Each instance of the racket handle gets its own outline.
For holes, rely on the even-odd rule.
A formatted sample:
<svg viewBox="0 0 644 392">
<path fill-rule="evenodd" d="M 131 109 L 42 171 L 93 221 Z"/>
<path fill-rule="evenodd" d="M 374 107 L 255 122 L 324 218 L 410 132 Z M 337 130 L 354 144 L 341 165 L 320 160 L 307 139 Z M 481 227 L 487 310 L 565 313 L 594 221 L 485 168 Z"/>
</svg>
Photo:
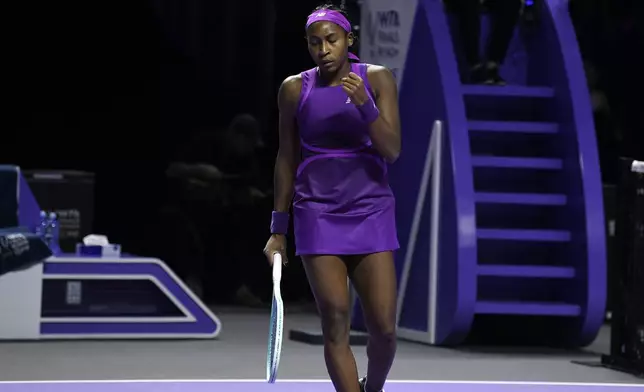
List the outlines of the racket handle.
<svg viewBox="0 0 644 392">
<path fill-rule="evenodd" d="M 278 283 L 281 279 L 282 271 L 282 258 L 280 253 L 274 253 L 273 256 L 273 262 L 272 271 L 273 281 Z"/>
</svg>

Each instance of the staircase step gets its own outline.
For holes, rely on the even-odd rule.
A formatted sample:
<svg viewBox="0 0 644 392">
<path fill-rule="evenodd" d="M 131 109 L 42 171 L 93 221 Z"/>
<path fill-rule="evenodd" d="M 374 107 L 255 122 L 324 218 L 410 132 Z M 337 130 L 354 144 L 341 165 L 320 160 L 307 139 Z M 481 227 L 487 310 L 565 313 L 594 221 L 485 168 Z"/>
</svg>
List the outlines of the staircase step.
<svg viewBox="0 0 644 392">
<path fill-rule="evenodd" d="M 487 167 L 506 168 L 529 169 L 535 169 L 558 170 L 562 169 L 563 163 L 562 159 L 550 158 L 530 158 L 508 157 L 480 156 L 473 156 L 471 160 L 474 167 Z"/>
<path fill-rule="evenodd" d="M 498 240 L 521 241 L 554 242 L 569 242 L 571 239 L 571 234 L 569 231 L 557 230 L 537 230 L 515 229 L 477 229 L 477 238 L 483 240 Z"/>
<path fill-rule="evenodd" d="M 478 265 L 478 276 L 505 277 L 528 278 L 556 278 L 565 279 L 574 278 L 576 273 L 575 269 L 571 267 L 543 266 L 532 266 L 528 265 L 524 266 L 520 265 Z"/>
<path fill-rule="evenodd" d="M 463 85 L 461 90 L 464 95 L 477 96 L 490 96 L 513 97 L 540 98 L 552 98 L 555 96 L 555 92 L 554 88 L 548 87 L 515 86 L 495 86 L 473 85 Z"/>
<path fill-rule="evenodd" d="M 528 193 L 507 193 L 485 192 L 477 192 L 475 195 L 475 200 L 477 203 L 496 204 L 511 204 L 534 205 L 542 205 L 563 206 L 567 204 L 567 196 L 562 194 L 550 194 Z"/>
<path fill-rule="evenodd" d="M 581 315 L 581 309 L 578 305 L 562 303 L 544 302 L 523 302 L 501 301 L 478 301 L 475 306 L 475 314 L 491 314 L 514 315 L 529 315 L 552 316 L 575 317 Z"/>
<path fill-rule="evenodd" d="M 470 131 L 504 132 L 523 133 L 551 134 L 555 134 L 559 132 L 559 124 L 546 122 L 529 122 L 507 121 L 468 121 L 468 127 Z"/>
</svg>

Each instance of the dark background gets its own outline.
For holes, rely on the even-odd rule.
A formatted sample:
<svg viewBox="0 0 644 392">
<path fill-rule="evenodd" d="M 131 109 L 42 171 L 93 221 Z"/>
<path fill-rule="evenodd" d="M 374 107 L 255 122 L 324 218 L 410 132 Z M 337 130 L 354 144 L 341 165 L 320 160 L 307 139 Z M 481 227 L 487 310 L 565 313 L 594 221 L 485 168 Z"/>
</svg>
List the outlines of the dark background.
<svg viewBox="0 0 644 392">
<path fill-rule="evenodd" d="M 158 210 L 169 202 L 164 171 L 177 154 L 177 149 L 196 131 L 206 129 L 216 131 L 225 127 L 237 113 L 250 113 L 260 121 L 266 147 L 261 155 L 262 175 L 270 184 L 276 145 L 276 93 L 282 79 L 312 66 L 305 47 L 303 24 L 307 15 L 320 2 L 308 0 L 291 1 L 279 0 L 114 0 L 110 1 L 16 2 L 4 13 L 9 27 L 3 58 L 5 65 L 3 91 L 6 98 L 0 160 L 27 169 L 76 169 L 96 174 L 95 233 L 104 233 L 131 253 L 150 254 L 155 251 L 145 237 L 150 235 L 149 228 L 158 222 Z M 614 178 L 610 164 L 618 155 L 640 156 L 644 143 L 642 83 L 644 74 L 642 12 L 643 0 L 571 0 L 571 10 L 588 72 L 593 72 L 589 81 L 596 106 L 596 118 L 605 180 L 610 183 Z M 271 204 L 257 210 L 247 224 L 258 228 L 261 239 L 249 239 L 245 246 L 256 251 L 253 257 L 261 263 Z M 215 237 L 228 230 L 224 225 L 203 235 Z M 349 1 L 353 22 L 359 22 L 355 2 Z M 291 296 L 308 296 L 304 283 Z M 304 279 L 297 267 L 294 272 Z"/>
</svg>

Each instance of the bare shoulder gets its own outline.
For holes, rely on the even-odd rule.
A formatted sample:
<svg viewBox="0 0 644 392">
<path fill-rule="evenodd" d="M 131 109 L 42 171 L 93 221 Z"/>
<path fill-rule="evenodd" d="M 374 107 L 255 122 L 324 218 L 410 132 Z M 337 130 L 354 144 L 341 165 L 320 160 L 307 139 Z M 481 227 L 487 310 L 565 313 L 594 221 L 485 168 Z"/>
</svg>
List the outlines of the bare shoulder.
<svg viewBox="0 0 644 392">
<path fill-rule="evenodd" d="M 296 102 L 299 98 L 302 86 L 302 78 L 300 74 L 292 75 L 287 77 L 282 83 L 279 90 L 279 101 L 283 103 L 292 102 Z"/>
<path fill-rule="evenodd" d="M 393 79 L 394 77 L 392 71 L 388 68 L 384 66 L 371 64 L 367 64 L 367 75 L 370 79 L 373 75 L 373 77 L 380 78 L 389 78 Z"/>
<path fill-rule="evenodd" d="M 370 64 L 366 64 L 367 66 L 367 73 L 368 75 L 373 74 L 379 74 L 388 73 L 393 75 L 391 71 L 387 67 L 380 65 Z"/>
<path fill-rule="evenodd" d="M 388 68 L 380 65 L 367 64 L 367 76 L 371 85 L 375 88 L 386 88 L 392 85 L 396 86 L 395 78 L 392 71 Z"/>
</svg>

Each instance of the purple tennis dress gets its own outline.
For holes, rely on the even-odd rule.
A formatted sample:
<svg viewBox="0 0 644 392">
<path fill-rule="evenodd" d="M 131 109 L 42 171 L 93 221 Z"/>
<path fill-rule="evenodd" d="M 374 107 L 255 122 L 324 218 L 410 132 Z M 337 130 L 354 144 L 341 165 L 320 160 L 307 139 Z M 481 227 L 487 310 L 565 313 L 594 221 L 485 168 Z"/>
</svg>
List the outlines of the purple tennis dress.
<svg viewBox="0 0 644 392">
<path fill-rule="evenodd" d="M 395 211 L 395 200 L 387 179 L 387 164 L 372 145 L 369 135 L 369 124 L 362 119 L 357 109 L 340 86 L 319 86 L 317 68 L 302 73 L 302 87 L 297 117 L 302 150 L 302 160 L 296 173 L 293 209 L 296 255 L 355 255 L 397 250 L 399 246 L 396 232 Z M 354 63 L 351 70 L 362 78 L 369 94 L 374 100 L 367 78 L 367 65 Z"/>
</svg>

